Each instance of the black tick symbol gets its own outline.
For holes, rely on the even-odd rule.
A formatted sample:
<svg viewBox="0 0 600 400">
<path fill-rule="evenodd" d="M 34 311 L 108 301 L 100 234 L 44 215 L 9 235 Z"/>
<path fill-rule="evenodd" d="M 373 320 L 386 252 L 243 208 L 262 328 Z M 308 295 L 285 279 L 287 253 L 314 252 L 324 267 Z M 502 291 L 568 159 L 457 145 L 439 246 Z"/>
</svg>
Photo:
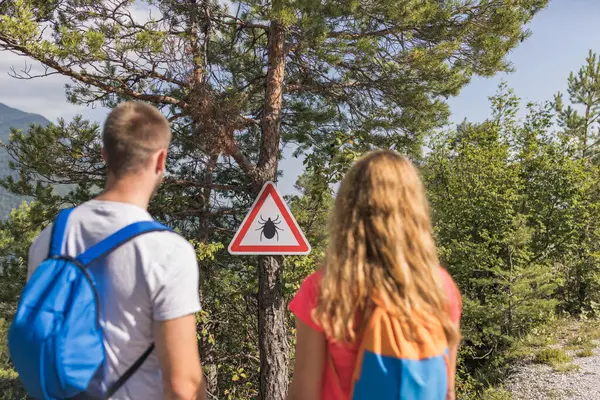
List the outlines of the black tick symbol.
<svg viewBox="0 0 600 400">
<path fill-rule="evenodd" d="M 276 226 L 282 222 L 278 220 L 280 216 L 278 215 L 276 219 L 272 221 L 270 217 L 265 221 L 261 214 L 260 219 L 260 223 L 261 227 L 255 230 L 257 231 L 261 230 L 260 241 L 262 241 L 263 234 L 267 239 L 271 239 L 277 235 L 277 241 L 279 241 L 279 236 L 278 231 L 283 231 L 283 229 Z"/>
</svg>

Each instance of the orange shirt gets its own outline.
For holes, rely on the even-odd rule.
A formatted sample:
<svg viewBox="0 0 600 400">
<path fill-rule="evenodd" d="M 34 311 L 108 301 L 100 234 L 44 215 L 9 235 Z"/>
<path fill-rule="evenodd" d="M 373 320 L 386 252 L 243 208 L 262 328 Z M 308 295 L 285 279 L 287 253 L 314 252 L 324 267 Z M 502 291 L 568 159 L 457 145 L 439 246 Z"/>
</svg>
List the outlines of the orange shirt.
<svg viewBox="0 0 600 400">
<path fill-rule="evenodd" d="M 327 349 L 334 364 L 335 372 L 328 363 L 324 371 L 320 400 L 349 400 L 352 388 L 352 378 L 358 354 L 359 341 L 353 344 L 341 344 L 327 338 Z M 289 304 L 289 308 L 296 317 L 313 329 L 319 332 L 323 332 L 322 328 L 312 320 L 311 313 L 317 306 L 319 294 L 319 284 L 321 277 L 321 272 L 315 272 L 306 278 L 296 295 Z M 461 298 L 459 290 L 451 277 L 444 268 L 440 268 L 446 290 L 446 294 L 449 301 L 448 308 L 452 321 L 459 322 L 461 314 Z"/>
</svg>

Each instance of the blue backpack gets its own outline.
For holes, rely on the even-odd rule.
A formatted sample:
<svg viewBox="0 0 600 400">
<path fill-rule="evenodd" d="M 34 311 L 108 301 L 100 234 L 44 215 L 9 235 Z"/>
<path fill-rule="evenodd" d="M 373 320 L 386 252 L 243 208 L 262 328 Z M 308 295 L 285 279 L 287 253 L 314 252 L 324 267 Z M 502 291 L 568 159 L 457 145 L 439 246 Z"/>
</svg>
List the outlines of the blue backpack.
<svg viewBox="0 0 600 400">
<path fill-rule="evenodd" d="M 105 354 L 102 329 L 100 325 L 100 301 L 93 276 L 88 272 L 88 267 L 128 241 L 142 234 L 155 231 L 165 231 L 170 229 L 154 221 L 138 222 L 125 227 L 74 258 L 61 254 L 67 221 L 72 209 L 61 211 L 54 224 L 48 258 L 40 264 L 24 288 L 15 317 L 9 331 L 8 341 L 11 358 L 22 383 L 30 396 L 39 399 L 64 399 L 89 395 L 88 385 L 93 378 L 101 377 Z M 107 399 L 117 391 L 142 364 L 154 349 L 153 343 L 126 372 L 99 397 Z"/>
</svg>

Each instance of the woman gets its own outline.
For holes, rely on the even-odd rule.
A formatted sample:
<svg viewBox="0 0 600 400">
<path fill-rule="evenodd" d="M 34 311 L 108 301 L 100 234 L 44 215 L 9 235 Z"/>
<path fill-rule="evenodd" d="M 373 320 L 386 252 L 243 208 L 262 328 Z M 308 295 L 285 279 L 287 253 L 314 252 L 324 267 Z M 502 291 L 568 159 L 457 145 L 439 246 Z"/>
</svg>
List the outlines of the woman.
<svg viewBox="0 0 600 400">
<path fill-rule="evenodd" d="M 459 292 L 451 277 L 440 267 L 433 237 L 428 205 L 423 185 L 415 168 L 409 160 L 391 151 L 373 151 L 358 161 L 350 170 L 341 183 L 329 227 L 329 243 L 323 268 L 306 278 L 289 307 L 297 319 L 297 335 L 295 369 L 288 396 L 288 400 L 349 400 L 352 392 L 354 366 L 357 360 L 361 331 L 373 308 L 373 299 L 376 294 L 391 304 L 391 311 L 405 322 L 409 330 L 415 331 L 418 318 L 413 318 L 417 310 L 425 310 L 441 323 L 449 348 L 448 399 L 454 398 L 454 381 L 457 353 L 460 337 L 459 327 L 461 300 Z"/>
</svg>

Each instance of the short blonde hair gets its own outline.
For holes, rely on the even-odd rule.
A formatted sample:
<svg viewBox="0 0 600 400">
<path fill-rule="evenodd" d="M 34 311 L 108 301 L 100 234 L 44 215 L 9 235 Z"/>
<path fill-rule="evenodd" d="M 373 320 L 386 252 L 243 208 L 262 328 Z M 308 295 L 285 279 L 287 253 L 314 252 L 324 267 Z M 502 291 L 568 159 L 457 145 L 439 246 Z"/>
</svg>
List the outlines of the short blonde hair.
<svg viewBox="0 0 600 400">
<path fill-rule="evenodd" d="M 164 116 L 158 109 L 145 103 L 129 101 L 120 104 L 110 112 L 105 122 L 103 130 L 103 144 L 108 172 L 118 177 L 137 170 L 146 163 L 152 153 L 168 146 L 171 139 L 171 134 L 168 120 Z"/>
</svg>

